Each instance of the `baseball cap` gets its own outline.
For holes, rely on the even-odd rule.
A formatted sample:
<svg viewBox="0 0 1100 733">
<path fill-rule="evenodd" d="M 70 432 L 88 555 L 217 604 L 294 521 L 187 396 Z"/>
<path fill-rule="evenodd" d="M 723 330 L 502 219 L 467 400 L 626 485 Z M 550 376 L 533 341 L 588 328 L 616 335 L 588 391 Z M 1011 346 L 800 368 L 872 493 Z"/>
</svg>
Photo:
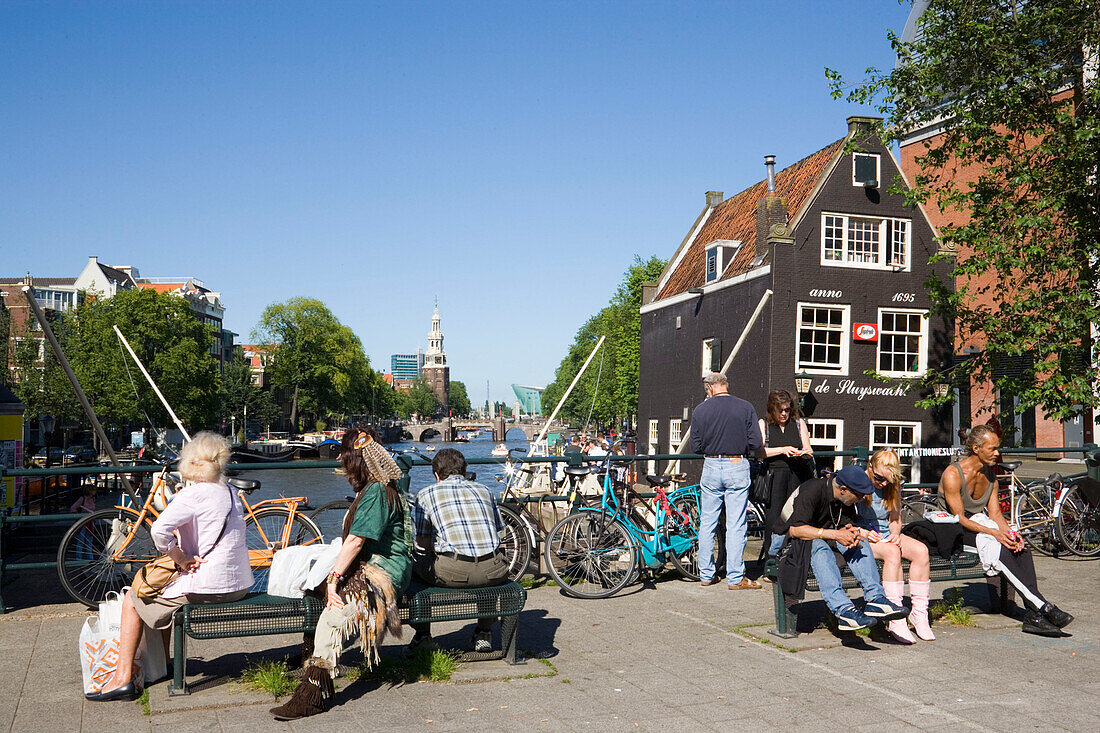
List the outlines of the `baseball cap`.
<svg viewBox="0 0 1100 733">
<path fill-rule="evenodd" d="M 853 492 L 858 494 L 865 495 L 871 494 L 873 490 L 873 486 L 864 469 L 857 465 L 852 464 L 843 468 L 835 475 L 836 483 Z"/>
</svg>

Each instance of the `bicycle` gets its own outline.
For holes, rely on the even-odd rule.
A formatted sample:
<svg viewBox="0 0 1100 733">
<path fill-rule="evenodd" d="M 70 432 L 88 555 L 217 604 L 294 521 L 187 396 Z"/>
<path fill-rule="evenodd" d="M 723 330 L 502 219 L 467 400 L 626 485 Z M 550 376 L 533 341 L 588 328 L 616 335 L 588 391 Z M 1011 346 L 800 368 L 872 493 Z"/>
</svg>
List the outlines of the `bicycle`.
<svg viewBox="0 0 1100 733">
<path fill-rule="evenodd" d="M 698 580 L 698 556 L 699 486 L 695 485 L 676 489 L 670 494 L 666 489 L 672 477 L 647 475 L 646 479 L 656 492 L 652 528 L 640 527 L 628 491 L 624 491 L 625 508 L 619 499 L 610 465 L 614 457 L 609 455 L 603 462 L 603 490 L 600 507 L 581 507 L 557 523 L 548 533 L 544 545 L 544 562 L 549 573 L 567 594 L 582 598 L 604 598 L 613 595 L 634 579 L 635 564 L 639 559 L 647 568 L 656 569 L 669 562 L 687 579 Z"/>
<path fill-rule="evenodd" d="M 1084 476 L 1065 489 L 1056 508 L 1055 535 L 1060 543 L 1076 555 L 1083 557 L 1095 557 L 1100 555 L 1100 482 Z"/>
<path fill-rule="evenodd" d="M 144 503 L 139 509 L 121 504 L 91 513 L 75 522 L 62 538 L 57 555 L 58 572 L 63 587 L 76 600 L 93 609 L 111 591 L 117 592 L 129 585 L 137 571 L 160 554 L 153 543 L 150 531 L 154 520 L 167 505 L 180 482 L 166 464 L 155 476 Z M 297 509 L 307 501 L 306 497 L 274 498 L 250 505 L 244 496 L 260 488 L 260 481 L 228 478 L 226 482 L 236 490 L 245 513 L 246 542 L 251 566 L 254 572 L 254 589 L 264 588 L 273 555 L 277 550 L 294 545 L 307 545 L 322 541 L 322 534 L 313 522 Z"/>
<path fill-rule="evenodd" d="M 1053 473 L 1047 478 L 1024 483 L 1016 476 L 1015 471 L 1023 463 L 1017 460 L 997 464 L 1006 472 L 998 477 L 1002 512 L 1008 517 L 1009 524 L 1021 535 L 1028 547 L 1034 551 L 1047 556 L 1056 556 L 1067 547 L 1056 535 L 1055 524 L 1062 507 L 1065 481 L 1059 473 Z"/>
</svg>

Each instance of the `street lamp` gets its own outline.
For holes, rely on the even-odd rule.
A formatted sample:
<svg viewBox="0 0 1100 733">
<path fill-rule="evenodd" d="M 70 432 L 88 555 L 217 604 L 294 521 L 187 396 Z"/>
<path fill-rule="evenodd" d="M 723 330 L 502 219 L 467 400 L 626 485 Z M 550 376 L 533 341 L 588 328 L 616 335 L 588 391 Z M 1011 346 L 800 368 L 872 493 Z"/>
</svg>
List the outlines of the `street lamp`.
<svg viewBox="0 0 1100 733">
<path fill-rule="evenodd" d="M 812 376 L 803 370 L 795 375 L 795 383 L 796 391 L 799 397 L 799 410 L 805 413 L 805 406 L 806 396 L 810 391 L 813 379 Z"/>
<path fill-rule="evenodd" d="M 50 465 L 51 451 L 50 451 L 52 440 L 54 430 L 56 426 L 56 420 L 52 415 L 45 414 L 40 416 L 39 423 L 44 433 L 45 447 L 45 462 L 44 467 L 49 469 Z"/>
<path fill-rule="evenodd" d="M 951 386 L 946 383 L 934 383 L 933 388 L 935 397 L 940 400 L 944 399 L 947 395 Z"/>
</svg>

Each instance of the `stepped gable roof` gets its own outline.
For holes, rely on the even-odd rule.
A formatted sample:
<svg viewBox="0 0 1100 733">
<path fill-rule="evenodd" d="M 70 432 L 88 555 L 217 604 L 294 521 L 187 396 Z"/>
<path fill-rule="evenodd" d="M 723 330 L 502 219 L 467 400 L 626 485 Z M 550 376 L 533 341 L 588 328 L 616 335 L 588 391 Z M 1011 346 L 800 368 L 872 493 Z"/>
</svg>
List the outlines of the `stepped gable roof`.
<svg viewBox="0 0 1100 733">
<path fill-rule="evenodd" d="M 719 280 L 725 280 L 753 269 L 756 252 L 756 226 L 757 204 L 767 193 L 767 183 L 765 179 L 736 194 L 715 207 L 655 299 L 659 300 L 682 293 L 705 284 L 704 262 L 706 245 L 716 240 L 735 240 L 743 242 L 732 261 L 728 264 Z M 827 170 L 846 138 L 842 138 L 776 173 L 776 194 L 785 198 L 789 219 L 794 220 L 809 199 L 823 173 Z"/>
</svg>

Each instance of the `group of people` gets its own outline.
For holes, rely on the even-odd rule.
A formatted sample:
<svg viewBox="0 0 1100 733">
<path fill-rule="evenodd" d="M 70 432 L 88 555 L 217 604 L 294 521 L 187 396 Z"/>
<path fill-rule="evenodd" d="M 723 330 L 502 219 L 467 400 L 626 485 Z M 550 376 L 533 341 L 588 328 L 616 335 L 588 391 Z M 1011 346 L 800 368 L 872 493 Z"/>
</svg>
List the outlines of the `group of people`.
<svg viewBox="0 0 1100 733">
<path fill-rule="evenodd" d="M 987 572 L 1004 576 L 1024 600 L 1023 632 L 1058 637 L 1073 618 L 1040 595 L 1031 554 L 1001 512 L 994 473 L 1001 439 L 989 425 L 979 425 L 966 434 L 966 456 L 947 467 L 941 478 L 937 500 L 954 521 L 949 527 L 902 527 L 900 492 L 903 474 L 897 454 L 889 449 L 874 452 L 865 468 L 850 464 L 828 478 L 815 478 L 808 429 L 790 392 L 776 389 L 769 394 L 765 416 L 759 419 L 752 404 L 729 393 L 726 376 L 712 372 L 702 379 L 707 399 L 693 410 L 691 426 L 691 450 L 705 456 L 701 477 L 699 561 L 701 585 L 710 587 L 720 581 L 715 561 L 715 535 L 724 509 L 726 581 L 730 590 L 760 589 L 760 584 L 745 575 L 744 551 L 747 537 L 747 508 L 751 478 L 750 457 L 767 463 L 770 498 L 765 515 L 767 556 L 780 556 L 778 578 L 788 602 L 802 598 L 809 569 L 813 570 L 823 597 L 841 631 L 854 631 L 884 621 L 892 638 L 906 645 L 936 639 L 929 622 L 930 543 L 952 549 L 962 546 L 976 552 Z M 844 590 L 837 557 L 841 556 L 862 588 L 865 601 L 860 611 Z M 903 559 L 909 562 L 910 609 L 904 605 Z M 882 561 L 881 575 L 875 560 Z"/>
<path fill-rule="evenodd" d="M 401 635 L 398 601 L 415 574 L 428 584 L 450 587 L 482 587 L 506 582 L 509 569 L 498 542 L 501 522 L 494 498 L 486 487 L 467 478 L 465 458 L 457 449 L 437 451 L 431 466 L 437 482 L 419 491 L 411 502 L 398 486 L 403 473 L 371 428 L 351 428 L 343 437 L 338 458 L 356 495 L 343 521 L 341 550 L 324 582 L 310 592 L 325 603 L 314 632 L 303 641 L 303 678 L 290 701 L 271 710 L 277 720 L 293 720 L 326 711 L 333 696 L 339 656 L 345 641 L 357 635 L 367 663 L 378 660 L 378 648 L 387 634 Z M 155 521 L 150 532 L 158 551 L 170 555 L 182 572 L 152 599 L 124 595 L 118 664 L 101 691 L 85 694 L 90 701 L 134 700 L 141 684 L 134 682 L 135 660 L 142 637 L 151 630 L 161 632 L 161 638 L 145 641 L 165 644 L 166 657 L 174 612 L 184 604 L 232 602 L 246 596 L 254 582 L 245 541 L 245 527 L 241 500 L 223 479 L 230 452 L 226 439 L 216 434 L 202 431 L 182 448 L 178 469 L 185 484 Z M 491 651 L 491 619 L 478 620 L 471 642 L 474 651 Z M 415 624 L 410 650 L 434 647 L 429 624 Z"/>
</svg>

